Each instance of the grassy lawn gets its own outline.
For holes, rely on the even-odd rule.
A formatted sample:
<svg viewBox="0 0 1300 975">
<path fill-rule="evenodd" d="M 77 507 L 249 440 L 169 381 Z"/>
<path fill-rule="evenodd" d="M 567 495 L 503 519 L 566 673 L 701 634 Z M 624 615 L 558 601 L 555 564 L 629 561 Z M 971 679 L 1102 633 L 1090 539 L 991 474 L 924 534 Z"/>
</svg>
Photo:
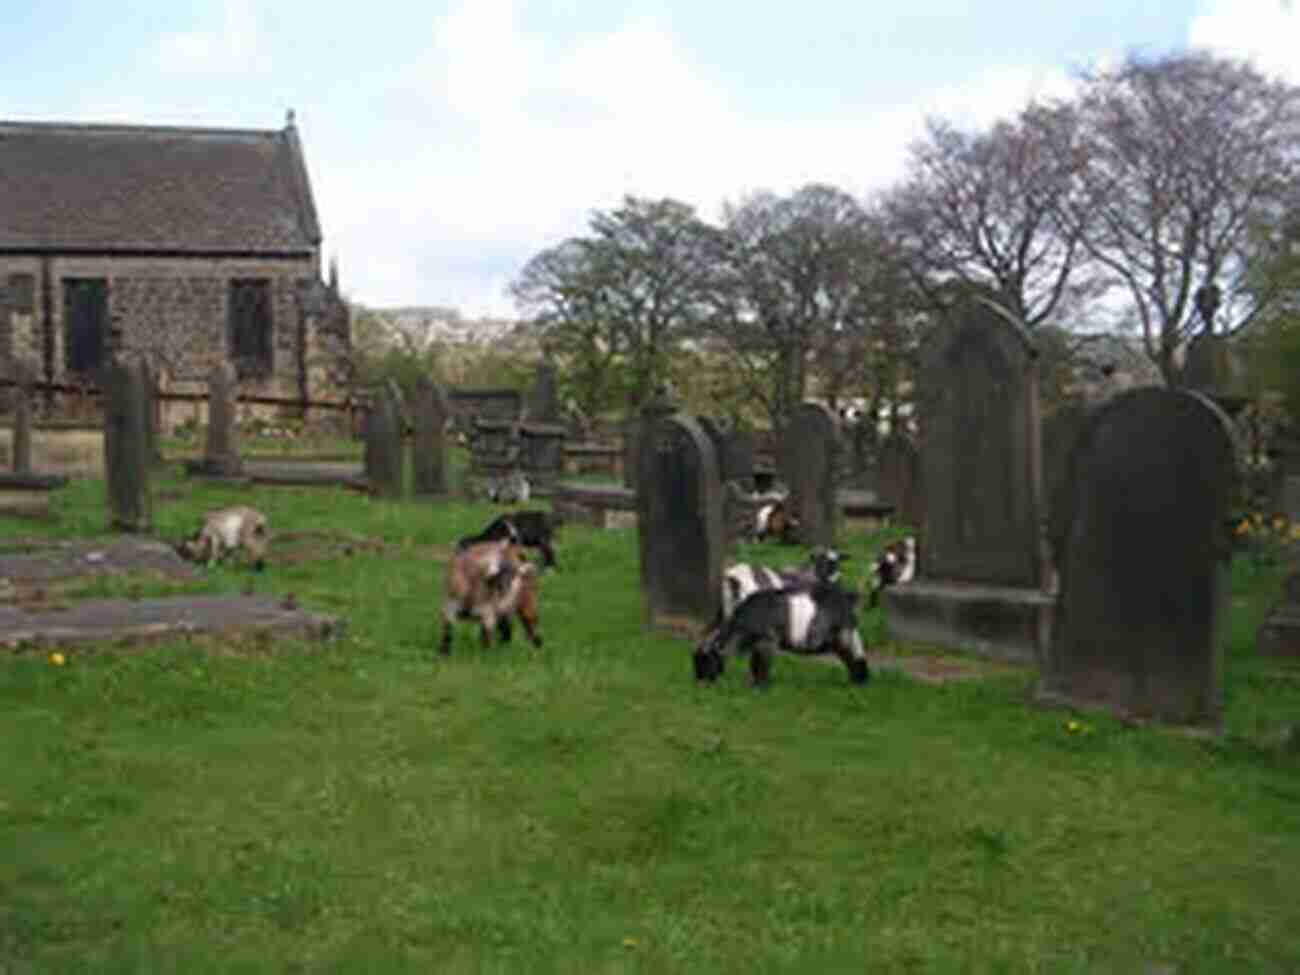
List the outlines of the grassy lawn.
<svg viewBox="0 0 1300 975">
<path fill-rule="evenodd" d="M 1027 704 L 1028 673 L 931 687 L 883 670 L 859 689 L 836 664 L 779 657 L 768 693 L 752 692 L 734 663 L 716 687 L 695 687 L 685 641 L 643 633 L 634 534 L 565 527 L 558 548 L 562 571 L 543 577 L 542 652 L 525 643 L 483 651 L 466 625 L 447 660 L 435 655 L 445 547 L 492 517 L 487 505 L 376 502 L 343 491 L 198 487 L 171 476 L 159 480 L 158 533 L 176 538 L 208 507 L 237 502 L 260 505 L 278 532 L 336 529 L 384 538 L 388 549 L 267 570 L 257 589 L 296 594 L 304 606 L 347 616 L 348 635 L 331 645 L 161 646 L 147 653 L 69 652 L 66 667 L 30 652 L 0 662 L 0 972 L 1134 972 L 1300 972 L 1300 755 L 1270 744 L 1285 723 L 1300 721 L 1300 670 L 1253 658 L 1253 632 L 1280 582 L 1279 568 L 1243 560 L 1235 568 L 1225 737 L 1209 740 L 1088 717 L 1072 732 L 1067 716 Z M 100 482 L 76 481 L 59 496 L 57 524 L 0 523 L 0 545 L 21 536 L 100 533 L 105 519 Z M 191 589 L 238 593 L 247 574 L 219 568 Z M 856 580 L 881 538 L 849 538 Z M 862 622 L 874 652 L 930 652 L 882 645 L 875 612 Z M 753 551 L 781 565 L 802 553 L 757 546 Z"/>
</svg>

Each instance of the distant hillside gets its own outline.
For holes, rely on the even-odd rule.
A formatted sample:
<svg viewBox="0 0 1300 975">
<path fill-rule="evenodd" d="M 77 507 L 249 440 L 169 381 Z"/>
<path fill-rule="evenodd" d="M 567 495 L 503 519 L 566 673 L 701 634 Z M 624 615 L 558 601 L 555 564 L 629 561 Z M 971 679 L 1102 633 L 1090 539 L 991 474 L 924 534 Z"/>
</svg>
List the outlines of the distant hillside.
<svg viewBox="0 0 1300 975">
<path fill-rule="evenodd" d="M 518 323 L 511 319 L 465 318 L 455 309 L 436 306 L 411 306 L 385 309 L 372 309 L 373 313 L 388 323 L 395 331 L 411 336 L 420 336 L 424 342 L 442 342 L 460 345 L 487 345 L 508 338 Z"/>
</svg>

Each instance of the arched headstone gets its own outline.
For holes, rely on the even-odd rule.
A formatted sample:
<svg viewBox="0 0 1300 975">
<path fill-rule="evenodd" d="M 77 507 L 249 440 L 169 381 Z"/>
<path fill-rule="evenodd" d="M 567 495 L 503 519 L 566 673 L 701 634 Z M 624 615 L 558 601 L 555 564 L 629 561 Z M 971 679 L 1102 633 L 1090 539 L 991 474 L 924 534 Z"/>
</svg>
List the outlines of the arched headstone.
<svg viewBox="0 0 1300 975">
<path fill-rule="evenodd" d="M 679 630 L 708 624 L 718 613 L 724 548 L 721 485 L 714 445 L 696 421 L 682 413 L 644 425 L 639 462 L 638 523 L 643 587 L 649 623 Z"/>
<path fill-rule="evenodd" d="M 379 496 L 397 498 L 402 496 L 404 488 L 404 459 L 401 412 L 401 405 L 393 387 L 387 384 L 376 392 L 367 420 L 366 429 L 365 475 L 372 491 Z"/>
<path fill-rule="evenodd" d="M 842 447 L 838 422 L 833 412 L 820 403 L 803 403 L 795 410 L 786 427 L 783 451 L 783 475 L 790 489 L 791 507 L 800 524 L 801 539 L 805 545 L 835 545 L 840 511 L 838 493 Z"/>
<path fill-rule="evenodd" d="M 986 299 L 968 295 L 923 343 L 918 381 L 918 408 L 922 422 L 921 477 L 926 498 L 920 570 L 928 578 L 1013 587 L 1038 587 L 1042 579 L 1040 532 L 1041 481 L 1036 353 L 1025 331 Z"/>
<path fill-rule="evenodd" d="M 423 374 L 417 379 L 413 408 L 413 439 L 412 450 L 414 493 L 418 495 L 438 495 L 447 493 L 447 453 L 445 431 L 448 413 L 446 400 L 442 390 Z"/>
<path fill-rule="evenodd" d="M 1230 535 L 1228 518 L 1239 478 L 1232 423 L 1211 400 L 1194 392 L 1151 387 L 1120 394 L 1090 414 L 1071 451 L 1065 474 L 1067 489 L 1060 517 L 1054 519 L 1061 585 L 1050 650 L 1044 659 L 1040 697 L 1177 723 L 1216 724 L 1220 714 L 1220 680 Z"/>
</svg>

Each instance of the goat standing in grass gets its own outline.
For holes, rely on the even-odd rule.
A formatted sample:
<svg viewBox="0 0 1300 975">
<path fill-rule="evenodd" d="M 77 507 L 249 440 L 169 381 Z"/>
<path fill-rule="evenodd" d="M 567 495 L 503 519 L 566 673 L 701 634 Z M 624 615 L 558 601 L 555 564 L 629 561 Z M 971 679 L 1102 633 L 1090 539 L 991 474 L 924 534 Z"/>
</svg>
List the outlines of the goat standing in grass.
<svg viewBox="0 0 1300 975">
<path fill-rule="evenodd" d="M 520 547 L 509 537 L 498 540 L 474 543 L 453 555 L 447 569 L 441 653 L 450 654 L 453 627 L 456 620 L 477 619 L 480 626 L 482 646 L 491 646 L 494 630 L 504 644 L 512 639 L 511 619 L 517 615 L 533 645 L 541 648 L 542 640 L 538 632 L 537 593 L 537 572 Z"/>
<path fill-rule="evenodd" d="M 885 547 L 875 562 L 869 607 L 873 608 L 878 605 L 881 592 L 892 585 L 908 583 L 915 577 L 917 565 L 917 546 L 915 537 L 910 536 Z"/>
<path fill-rule="evenodd" d="M 267 519 L 259 510 L 245 506 L 234 506 L 209 512 L 200 530 L 190 537 L 181 541 L 176 547 L 182 557 L 195 561 L 204 562 L 209 569 L 230 553 L 242 550 L 252 562 L 255 570 L 260 572 L 264 567 L 268 540 Z"/>
<path fill-rule="evenodd" d="M 757 687 L 768 685 L 774 646 L 805 654 L 834 653 L 842 660 L 853 683 L 866 683 L 870 676 L 865 650 L 858 628 L 856 611 L 859 594 L 832 583 L 819 582 L 807 588 L 764 589 L 748 595 L 718 629 L 710 631 L 695 648 L 693 658 L 696 680 L 713 681 L 723 673 L 726 649 L 735 640 L 739 640 L 738 653 L 749 653 L 752 680 Z"/>
</svg>

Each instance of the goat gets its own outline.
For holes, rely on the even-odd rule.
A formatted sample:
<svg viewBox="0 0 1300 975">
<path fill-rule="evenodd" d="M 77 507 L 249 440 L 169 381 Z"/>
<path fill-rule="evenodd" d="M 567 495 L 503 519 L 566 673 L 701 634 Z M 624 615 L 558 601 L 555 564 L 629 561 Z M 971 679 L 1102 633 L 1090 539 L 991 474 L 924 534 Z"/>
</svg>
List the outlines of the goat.
<svg viewBox="0 0 1300 975">
<path fill-rule="evenodd" d="M 208 512 L 201 528 L 193 535 L 176 544 L 176 550 L 182 557 L 195 561 L 204 561 L 209 569 L 222 560 L 226 554 L 241 550 L 253 561 L 253 569 L 263 571 L 268 540 L 267 519 L 259 510 L 245 506 L 234 506 Z"/>
<path fill-rule="evenodd" d="M 534 646 L 541 648 L 542 640 L 538 630 L 536 569 L 527 559 L 522 549 L 508 538 L 475 543 L 454 554 L 447 569 L 441 650 L 443 655 L 450 655 L 453 623 L 462 619 L 477 619 L 480 625 L 482 646 L 490 647 L 494 629 L 503 644 L 512 639 L 511 619 L 517 615 Z"/>
<path fill-rule="evenodd" d="M 778 571 L 767 567 L 744 563 L 733 565 L 724 572 L 721 615 L 714 625 L 719 625 L 745 597 L 758 590 L 811 585 L 817 582 L 831 583 L 839 580 L 840 564 L 850 557 L 834 549 L 818 547 L 810 555 L 808 565 L 801 567 L 788 566 Z"/>
<path fill-rule="evenodd" d="M 554 532 L 562 522 L 558 517 L 541 510 L 523 510 L 500 515 L 477 535 L 463 538 L 457 544 L 457 550 L 460 551 L 478 542 L 510 539 L 514 544 L 538 549 L 541 555 L 543 568 L 558 568 L 552 543 Z"/>
<path fill-rule="evenodd" d="M 798 518 L 786 509 L 785 501 L 775 501 L 760 506 L 756 514 L 754 529 L 754 541 L 761 542 L 772 536 L 785 544 L 795 544 L 798 540 L 800 525 Z"/>
<path fill-rule="evenodd" d="M 773 642 L 784 649 L 807 654 L 835 653 L 845 665 L 854 684 L 866 683 L 871 678 L 865 651 L 857 626 L 856 607 L 860 594 L 831 583 L 818 582 L 810 588 L 765 589 L 750 594 L 735 609 L 720 628 L 707 633 L 694 649 L 693 662 L 696 680 L 712 682 L 724 672 L 724 653 L 733 640 L 739 639 L 738 653 L 749 653 L 751 677 L 755 686 L 764 687 L 769 683 Z"/>
<path fill-rule="evenodd" d="M 531 484 L 525 475 L 521 472 L 516 470 L 505 478 L 500 480 L 493 478 L 489 479 L 487 489 L 488 499 L 494 503 L 507 504 L 527 504 L 531 496 Z"/>
<path fill-rule="evenodd" d="M 910 582 L 915 576 L 917 561 L 917 549 L 915 537 L 910 536 L 886 546 L 876 560 L 873 569 L 872 589 L 869 602 L 869 609 L 878 605 L 882 591 L 892 585 Z"/>
</svg>

